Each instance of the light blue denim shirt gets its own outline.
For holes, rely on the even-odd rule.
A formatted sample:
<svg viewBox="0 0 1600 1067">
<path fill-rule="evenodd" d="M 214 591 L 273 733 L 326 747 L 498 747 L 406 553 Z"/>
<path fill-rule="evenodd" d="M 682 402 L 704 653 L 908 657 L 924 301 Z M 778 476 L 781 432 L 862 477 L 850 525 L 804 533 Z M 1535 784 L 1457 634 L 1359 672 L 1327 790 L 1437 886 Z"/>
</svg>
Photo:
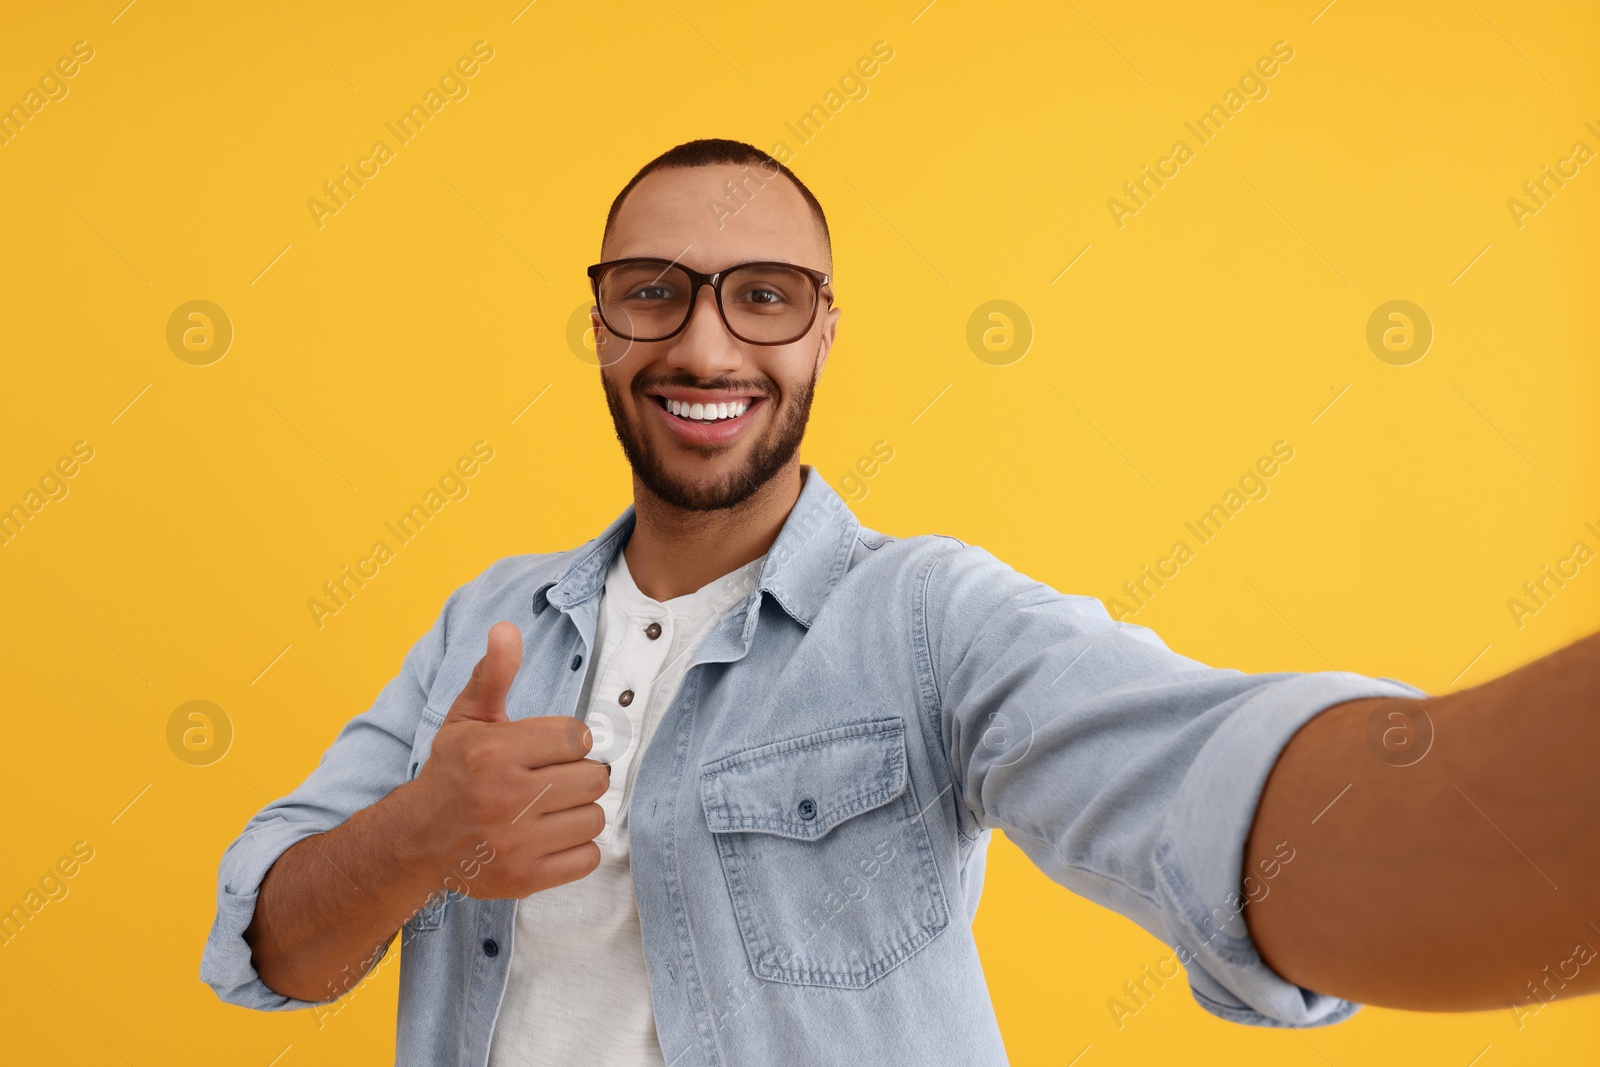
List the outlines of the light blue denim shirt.
<svg viewBox="0 0 1600 1067">
<path fill-rule="evenodd" d="M 1358 1006 L 1287 983 L 1264 964 L 1249 938 L 1240 907 L 1256 890 L 1243 873 L 1244 846 L 1267 774 L 1292 733 L 1322 709 L 1353 698 L 1427 695 L 1406 683 L 1336 672 L 1251 674 L 1207 666 L 1171 651 L 1149 628 L 1113 621 L 1097 598 L 1062 594 L 960 540 L 937 535 L 896 539 L 864 528 L 832 488 L 808 466 L 801 495 L 764 563 L 757 588 L 706 637 L 642 759 L 630 804 L 631 860 L 660 1045 L 672 1066 L 1005 1064 L 1006 1060 L 973 933 L 991 830 L 1003 830 L 1052 881 L 1128 917 L 1172 947 L 1201 1006 L 1224 1019 L 1265 1026 L 1308 1026 L 1341 1021 Z M 291 844 L 338 825 L 415 775 L 498 620 L 512 620 L 524 634 L 524 662 L 506 701 L 510 717 L 576 714 L 606 570 L 634 527 L 631 506 L 597 538 L 569 552 L 503 558 L 457 591 L 369 710 L 348 721 L 305 782 L 252 817 L 220 862 L 217 912 L 200 975 L 226 1002 L 268 1011 L 312 1006 L 274 993 L 257 976 L 244 938 L 265 872 Z M 401 931 L 398 1064 L 484 1066 L 513 948 L 514 900 L 479 900 L 449 892 L 420 911 Z"/>
</svg>

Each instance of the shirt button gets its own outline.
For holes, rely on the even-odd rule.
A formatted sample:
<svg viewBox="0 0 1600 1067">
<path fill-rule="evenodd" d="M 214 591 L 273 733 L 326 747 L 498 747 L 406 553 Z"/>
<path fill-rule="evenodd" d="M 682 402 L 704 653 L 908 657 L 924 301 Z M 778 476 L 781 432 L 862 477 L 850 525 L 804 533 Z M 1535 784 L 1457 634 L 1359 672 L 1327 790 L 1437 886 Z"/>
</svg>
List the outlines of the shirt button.
<svg viewBox="0 0 1600 1067">
<path fill-rule="evenodd" d="M 624 707 L 630 706 L 634 698 L 634 692 L 630 689 L 624 691 L 619 695 L 618 700 L 619 704 Z"/>
<path fill-rule="evenodd" d="M 492 958 L 497 957 L 500 948 L 494 939 L 485 939 L 482 944 L 482 948 L 485 956 Z"/>
<path fill-rule="evenodd" d="M 583 658 L 581 654 L 575 654 L 570 662 L 570 669 L 574 671 L 578 670 L 582 664 Z"/>
<path fill-rule="evenodd" d="M 657 639 L 661 634 L 662 628 L 658 622 L 651 622 L 644 630 L 645 635 L 651 640 Z"/>
<path fill-rule="evenodd" d="M 800 801 L 798 808 L 798 812 L 801 818 L 805 820 L 810 820 L 814 818 L 817 812 L 816 804 L 814 800 L 809 797 Z"/>
</svg>

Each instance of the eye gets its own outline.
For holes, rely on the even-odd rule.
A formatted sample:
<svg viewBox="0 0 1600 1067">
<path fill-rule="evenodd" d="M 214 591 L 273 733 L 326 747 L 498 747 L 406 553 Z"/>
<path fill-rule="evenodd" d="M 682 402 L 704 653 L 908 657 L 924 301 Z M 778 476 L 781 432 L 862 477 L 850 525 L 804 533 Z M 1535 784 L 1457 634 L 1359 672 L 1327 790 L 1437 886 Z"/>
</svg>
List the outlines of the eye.
<svg viewBox="0 0 1600 1067">
<path fill-rule="evenodd" d="M 730 296 L 734 303 L 757 309 L 768 310 L 775 310 L 790 306 L 792 302 L 788 286 L 769 280 L 752 280 L 740 285 Z"/>
<path fill-rule="evenodd" d="M 810 279 L 794 268 L 781 264 L 756 264 L 742 268 L 731 277 L 727 292 L 729 300 L 751 314 L 784 315 L 803 310 L 814 290 Z"/>
<path fill-rule="evenodd" d="M 655 300 L 665 300 L 673 298 L 673 292 L 669 287 L 662 285 L 647 285 L 635 289 L 629 293 L 626 299 Z"/>
</svg>

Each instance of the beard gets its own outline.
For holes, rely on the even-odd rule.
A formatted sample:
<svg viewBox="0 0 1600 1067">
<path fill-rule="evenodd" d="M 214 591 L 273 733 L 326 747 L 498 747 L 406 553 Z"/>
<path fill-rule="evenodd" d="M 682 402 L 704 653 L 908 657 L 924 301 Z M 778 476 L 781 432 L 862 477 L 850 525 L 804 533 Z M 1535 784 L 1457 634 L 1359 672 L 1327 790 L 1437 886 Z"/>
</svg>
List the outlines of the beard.
<svg viewBox="0 0 1600 1067">
<path fill-rule="evenodd" d="M 786 408 L 778 411 L 776 420 L 764 436 L 754 441 L 743 465 L 708 484 L 677 479 L 668 469 L 640 427 L 630 422 L 614 383 L 602 372 L 602 383 L 618 439 L 634 473 L 651 493 L 669 505 L 683 510 L 704 512 L 734 508 L 751 497 L 791 461 L 799 448 L 808 421 L 815 390 L 814 374 Z M 750 383 L 719 379 L 704 382 L 678 376 L 634 382 L 633 395 L 638 404 L 652 404 L 656 402 L 640 386 L 673 385 L 698 386 L 714 389 L 740 389 Z M 687 450 L 709 458 L 720 454 L 720 449 L 688 446 Z M 771 404 L 773 392 L 762 389 L 760 394 Z"/>
</svg>

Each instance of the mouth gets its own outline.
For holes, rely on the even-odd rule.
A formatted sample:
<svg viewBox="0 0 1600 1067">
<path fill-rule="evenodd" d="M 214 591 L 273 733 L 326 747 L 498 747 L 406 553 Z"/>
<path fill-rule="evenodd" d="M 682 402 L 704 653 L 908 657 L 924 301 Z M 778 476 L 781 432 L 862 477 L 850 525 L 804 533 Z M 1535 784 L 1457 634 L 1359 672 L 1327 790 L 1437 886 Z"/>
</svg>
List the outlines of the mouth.
<svg viewBox="0 0 1600 1067">
<path fill-rule="evenodd" d="M 680 393 L 674 390 L 675 395 L 660 393 L 649 394 L 649 405 L 667 428 L 684 441 L 697 444 L 722 444 L 732 441 L 754 420 L 756 414 L 766 403 L 766 397 L 747 395 L 697 395 L 687 391 Z"/>
</svg>

